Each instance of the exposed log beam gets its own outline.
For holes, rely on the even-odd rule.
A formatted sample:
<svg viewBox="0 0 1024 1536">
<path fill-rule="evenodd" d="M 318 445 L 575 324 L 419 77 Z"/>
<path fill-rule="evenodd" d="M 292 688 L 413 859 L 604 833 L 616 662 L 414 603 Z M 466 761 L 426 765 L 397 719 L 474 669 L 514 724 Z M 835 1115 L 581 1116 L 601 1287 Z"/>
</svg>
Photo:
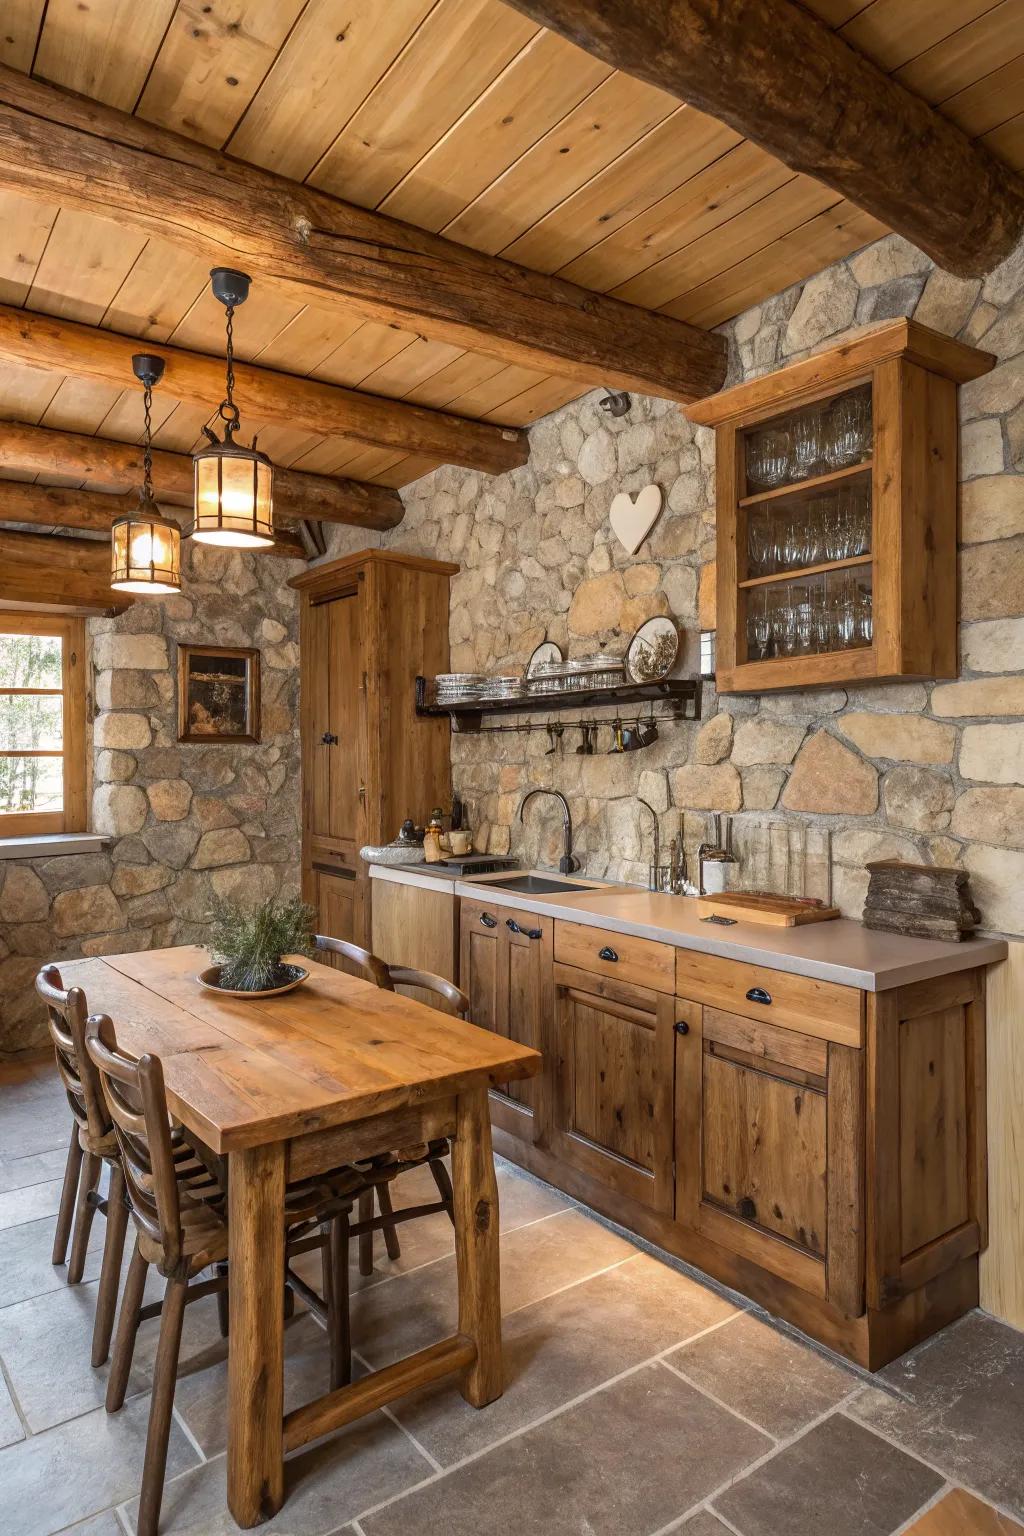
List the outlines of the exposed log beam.
<svg viewBox="0 0 1024 1536">
<path fill-rule="evenodd" d="M 14 481 L 0 481 L 0 523 L 33 523 L 51 528 L 66 527 L 108 533 L 114 520 L 129 513 L 137 503 L 134 496 L 41 485 Z M 286 558 L 308 560 L 306 549 L 296 534 L 283 530 L 275 530 L 275 544 L 266 552 Z M 109 577 L 109 548 L 107 555 Z"/>
<path fill-rule="evenodd" d="M 510 0 L 517 9 L 621 70 L 659 87 L 723 121 L 790 166 L 830 186 L 919 246 L 944 268 L 962 275 L 984 275 L 1008 255 L 1024 232 L 1024 182 L 920 98 L 889 77 L 802 6 L 789 0 L 588 0 Z"/>
<path fill-rule="evenodd" d="M 114 614 L 131 606 L 133 599 L 129 594 L 116 592 L 110 588 L 110 549 L 104 542 L 60 535 L 47 535 L 0 529 L 0 608 L 10 607 L 93 614 Z"/>
<path fill-rule="evenodd" d="M 122 220 L 274 283 L 300 287 L 306 298 L 328 296 L 375 318 L 518 364 L 594 385 L 606 384 L 686 401 L 715 391 L 723 381 L 726 363 L 724 339 L 488 255 L 237 161 L 142 121 L 3 68 L 0 72 L 0 186 Z"/>
<path fill-rule="evenodd" d="M 136 445 L 14 422 L 0 421 L 0 467 L 25 473 L 73 475 L 127 492 L 140 486 L 143 473 L 142 448 Z M 398 525 L 405 509 L 398 493 L 390 488 L 354 480 L 306 474 L 279 467 L 275 469 L 274 492 L 275 515 L 295 520 L 331 522 L 382 530 Z M 193 464 L 189 455 L 153 450 L 154 483 L 158 499 L 181 505 L 191 504 L 193 496 Z"/>
<path fill-rule="evenodd" d="M 525 463 L 529 448 L 525 433 L 451 415 L 235 361 L 236 392 L 245 418 L 271 421 L 325 435 L 335 434 L 376 446 L 394 448 L 497 474 Z M 140 341 L 108 331 L 0 305 L 0 359 L 126 387 L 132 383 L 131 357 L 140 350 Z M 186 403 L 208 407 L 212 415 L 224 391 L 224 364 L 218 358 L 146 341 L 145 350 L 163 357 L 166 365 L 159 392 Z"/>
</svg>

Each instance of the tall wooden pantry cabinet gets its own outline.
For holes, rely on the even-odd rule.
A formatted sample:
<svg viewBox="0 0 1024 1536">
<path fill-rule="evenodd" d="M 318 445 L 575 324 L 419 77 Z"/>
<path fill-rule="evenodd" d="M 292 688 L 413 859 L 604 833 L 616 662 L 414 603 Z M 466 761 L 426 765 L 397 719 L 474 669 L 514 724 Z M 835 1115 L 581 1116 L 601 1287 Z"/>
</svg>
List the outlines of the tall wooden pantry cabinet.
<svg viewBox="0 0 1024 1536">
<path fill-rule="evenodd" d="M 447 718 L 419 718 L 415 712 L 415 676 L 432 676 L 448 668 L 449 581 L 458 566 L 390 551 L 367 550 L 308 570 L 290 581 L 301 595 L 300 719 L 302 771 L 302 879 L 304 899 L 316 910 L 318 931 L 370 946 L 370 884 L 359 848 L 392 840 L 406 816 L 422 824 L 433 806 L 451 804 L 450 735 Z"/>
</svg>

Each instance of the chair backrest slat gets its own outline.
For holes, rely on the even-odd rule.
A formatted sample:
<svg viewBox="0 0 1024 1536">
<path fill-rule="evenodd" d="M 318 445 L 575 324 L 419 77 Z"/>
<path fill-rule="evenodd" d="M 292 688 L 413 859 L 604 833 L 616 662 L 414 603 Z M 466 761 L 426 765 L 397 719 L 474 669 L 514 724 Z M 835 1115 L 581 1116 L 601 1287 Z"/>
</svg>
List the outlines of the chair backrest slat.
<svg viewBox="0 0 1024 1536">
<path fill-rule="evenodd" d="M 85 1049 L 86 999 L 82 988 L 65 989 L 58 967 L 50 965 L 43 968 L 36 977 L 36 991 L 46 1006 L 50 1035 L 54 1046 L 57 1065 L 73 1115 L 95 1146 L 111 1132 L 111 1119 L 106 1107 L 98 1075 Z"/>
<path fill-rule="evenodd" d="M 318 934 L 314 936 L 314 947 L 319 951 L 337 955 L 363 970 L 369 979 L 382 989 L 392 990 L 388 977 L 388 966 L 370 951 L 352 942 Z"/>
<path fill-rule="evenodd" d="M 460 1017 L 464 1017 L 468 1014 L 470 1003 L 468 996 L 454 984 L 439 975 L 408 967 L 390 965 L 386 967 L 392 991 L 397 986 L 407 986 L 432 992 L 446 1000 Z"/>
<path fill-rule="evenodd" d="M 179 1193 L 175 1170 L 170 1124 L 161 1061 L 151 1054 L 136 1058 L 118 1045 L 112 1019 L 102 1014 L 89 1016 L 85 1026 L 86 1048 L 98 1074 L 120 1148 L 126 1185 L 136 1223 L 155 1241 L 159 1242 L 163 1251 L 163 1268 L 168 1272 L 178 1265 L 183 1250 Z"/>
</svg>

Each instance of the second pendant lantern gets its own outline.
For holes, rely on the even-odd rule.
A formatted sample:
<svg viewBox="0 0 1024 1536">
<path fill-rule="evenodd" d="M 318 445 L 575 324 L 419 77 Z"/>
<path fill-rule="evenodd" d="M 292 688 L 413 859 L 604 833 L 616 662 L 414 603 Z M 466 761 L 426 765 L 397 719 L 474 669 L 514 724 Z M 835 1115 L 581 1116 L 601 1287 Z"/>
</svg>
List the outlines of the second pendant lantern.
<svg viewBox="0 0 1024 1536">
<path fill-rule="evenodd" d="M 226 394 L 217 414 L 224 425 L 223 440 L 208 426 L 202 429 L 209 441 L 194 453 L 194 522 L 191 535 L 197 542 L 240 548 L 265 548 L 273 545 L 273 464 L 267 455 L 257 450 L 255 437 L 248 448 L 234 440 L 240 426 L 239 410 L 234 400 L 234 363 L 233 330 L 234 310 L 249 297 L 250 276 L 232 269 L 216 268 L 210 272 L 212 293 L 226 308 Z"/>
</svg>

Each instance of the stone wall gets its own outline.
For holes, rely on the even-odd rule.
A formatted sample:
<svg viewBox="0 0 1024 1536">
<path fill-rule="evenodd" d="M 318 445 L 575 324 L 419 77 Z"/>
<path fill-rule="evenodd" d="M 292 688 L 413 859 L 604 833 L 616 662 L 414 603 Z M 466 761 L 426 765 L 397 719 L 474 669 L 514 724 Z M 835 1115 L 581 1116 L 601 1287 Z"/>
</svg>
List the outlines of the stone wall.
<svg viewBox="0 0 1024 1536">
<path fill-rule="evenodd" d="M 0 1051 L 41 1043 L 46 1034 L 31 982 L 44 961 L 200 941 L 212 897 L 297 893 L 300 821 L 297 695 L 298 685 L 297 600 L 286 584 L 298 563 L 186 544 L 183 548 L 183 590 L 180 596 L 139 600 L 122 617 L 89 622 L 94 710 L 92 829 L 111 839 L 103 852 L 0 863 Z M 177 642 L 259 647 L 262 656 L 262 740 L 258 745 L 192 745 L 177 742 Z"/>
<path fill-rule="evenodd" d="M 569 799 L 586 873 L 644 880 L 651 833 L 633 798 L 639 793 L 660 812 L 663 836 L 676 834 L 680 810 L 738 812 L 739 825 L 767 818 L 832 829 L 835 895 L 847 913 L 860 915 L 869 858 L 889 855 L 963 865 L 969 870 L 986 925 L 1012 934 L 1024 931 L 1024 246 L 983 283 L 951 278 L 903 240 L 890 236 L 757 307 L 724 328 L 731 346 L 730 384 L 839 343 L 854 328 L 904 314 L 994 352 L 998 368 L 962 390 L 961 681 L 942 684 L 915 683 L 719 699 L 707 687 L 703 724 L 664 728 L 657 745 L 628 756 L 576 756 L 577 734 L 564 737 L 565 753 L 547 756 L 547 734 L 453 737 L 454 785 L 470 806 L 481 846 L 551 865 L 558 855 L 559 817 L 554 803 L 533 802 L 525 830 L 516 819 L 522 792 L 535 785 L 561 788 Z M 713 625 L 714 443 L 711 430 L 692 427 L 669 401 L 635 397 L 629 415 L 617 421 L 602 413 L 594 392 L 533 426 L 529 464 L 494 479 L 446 466 L 407 488 L 405 521 L 382 541 L 389 546 L 458 561 L 463 568 L 452 584 L 452 668 L 518 669 L 545 636 L 577 655 L 604 641 L 620 648 L 641 619 L 671 612 L 685 631 L 685 670 L 696 669 L 698 627 Z M 636 491 L 653 479 L 664 489 L 666 508 L 650 539 L 631 557 L 617 544 L 607 523 L 611 498 L 618 490 Z"/>
</svg>

